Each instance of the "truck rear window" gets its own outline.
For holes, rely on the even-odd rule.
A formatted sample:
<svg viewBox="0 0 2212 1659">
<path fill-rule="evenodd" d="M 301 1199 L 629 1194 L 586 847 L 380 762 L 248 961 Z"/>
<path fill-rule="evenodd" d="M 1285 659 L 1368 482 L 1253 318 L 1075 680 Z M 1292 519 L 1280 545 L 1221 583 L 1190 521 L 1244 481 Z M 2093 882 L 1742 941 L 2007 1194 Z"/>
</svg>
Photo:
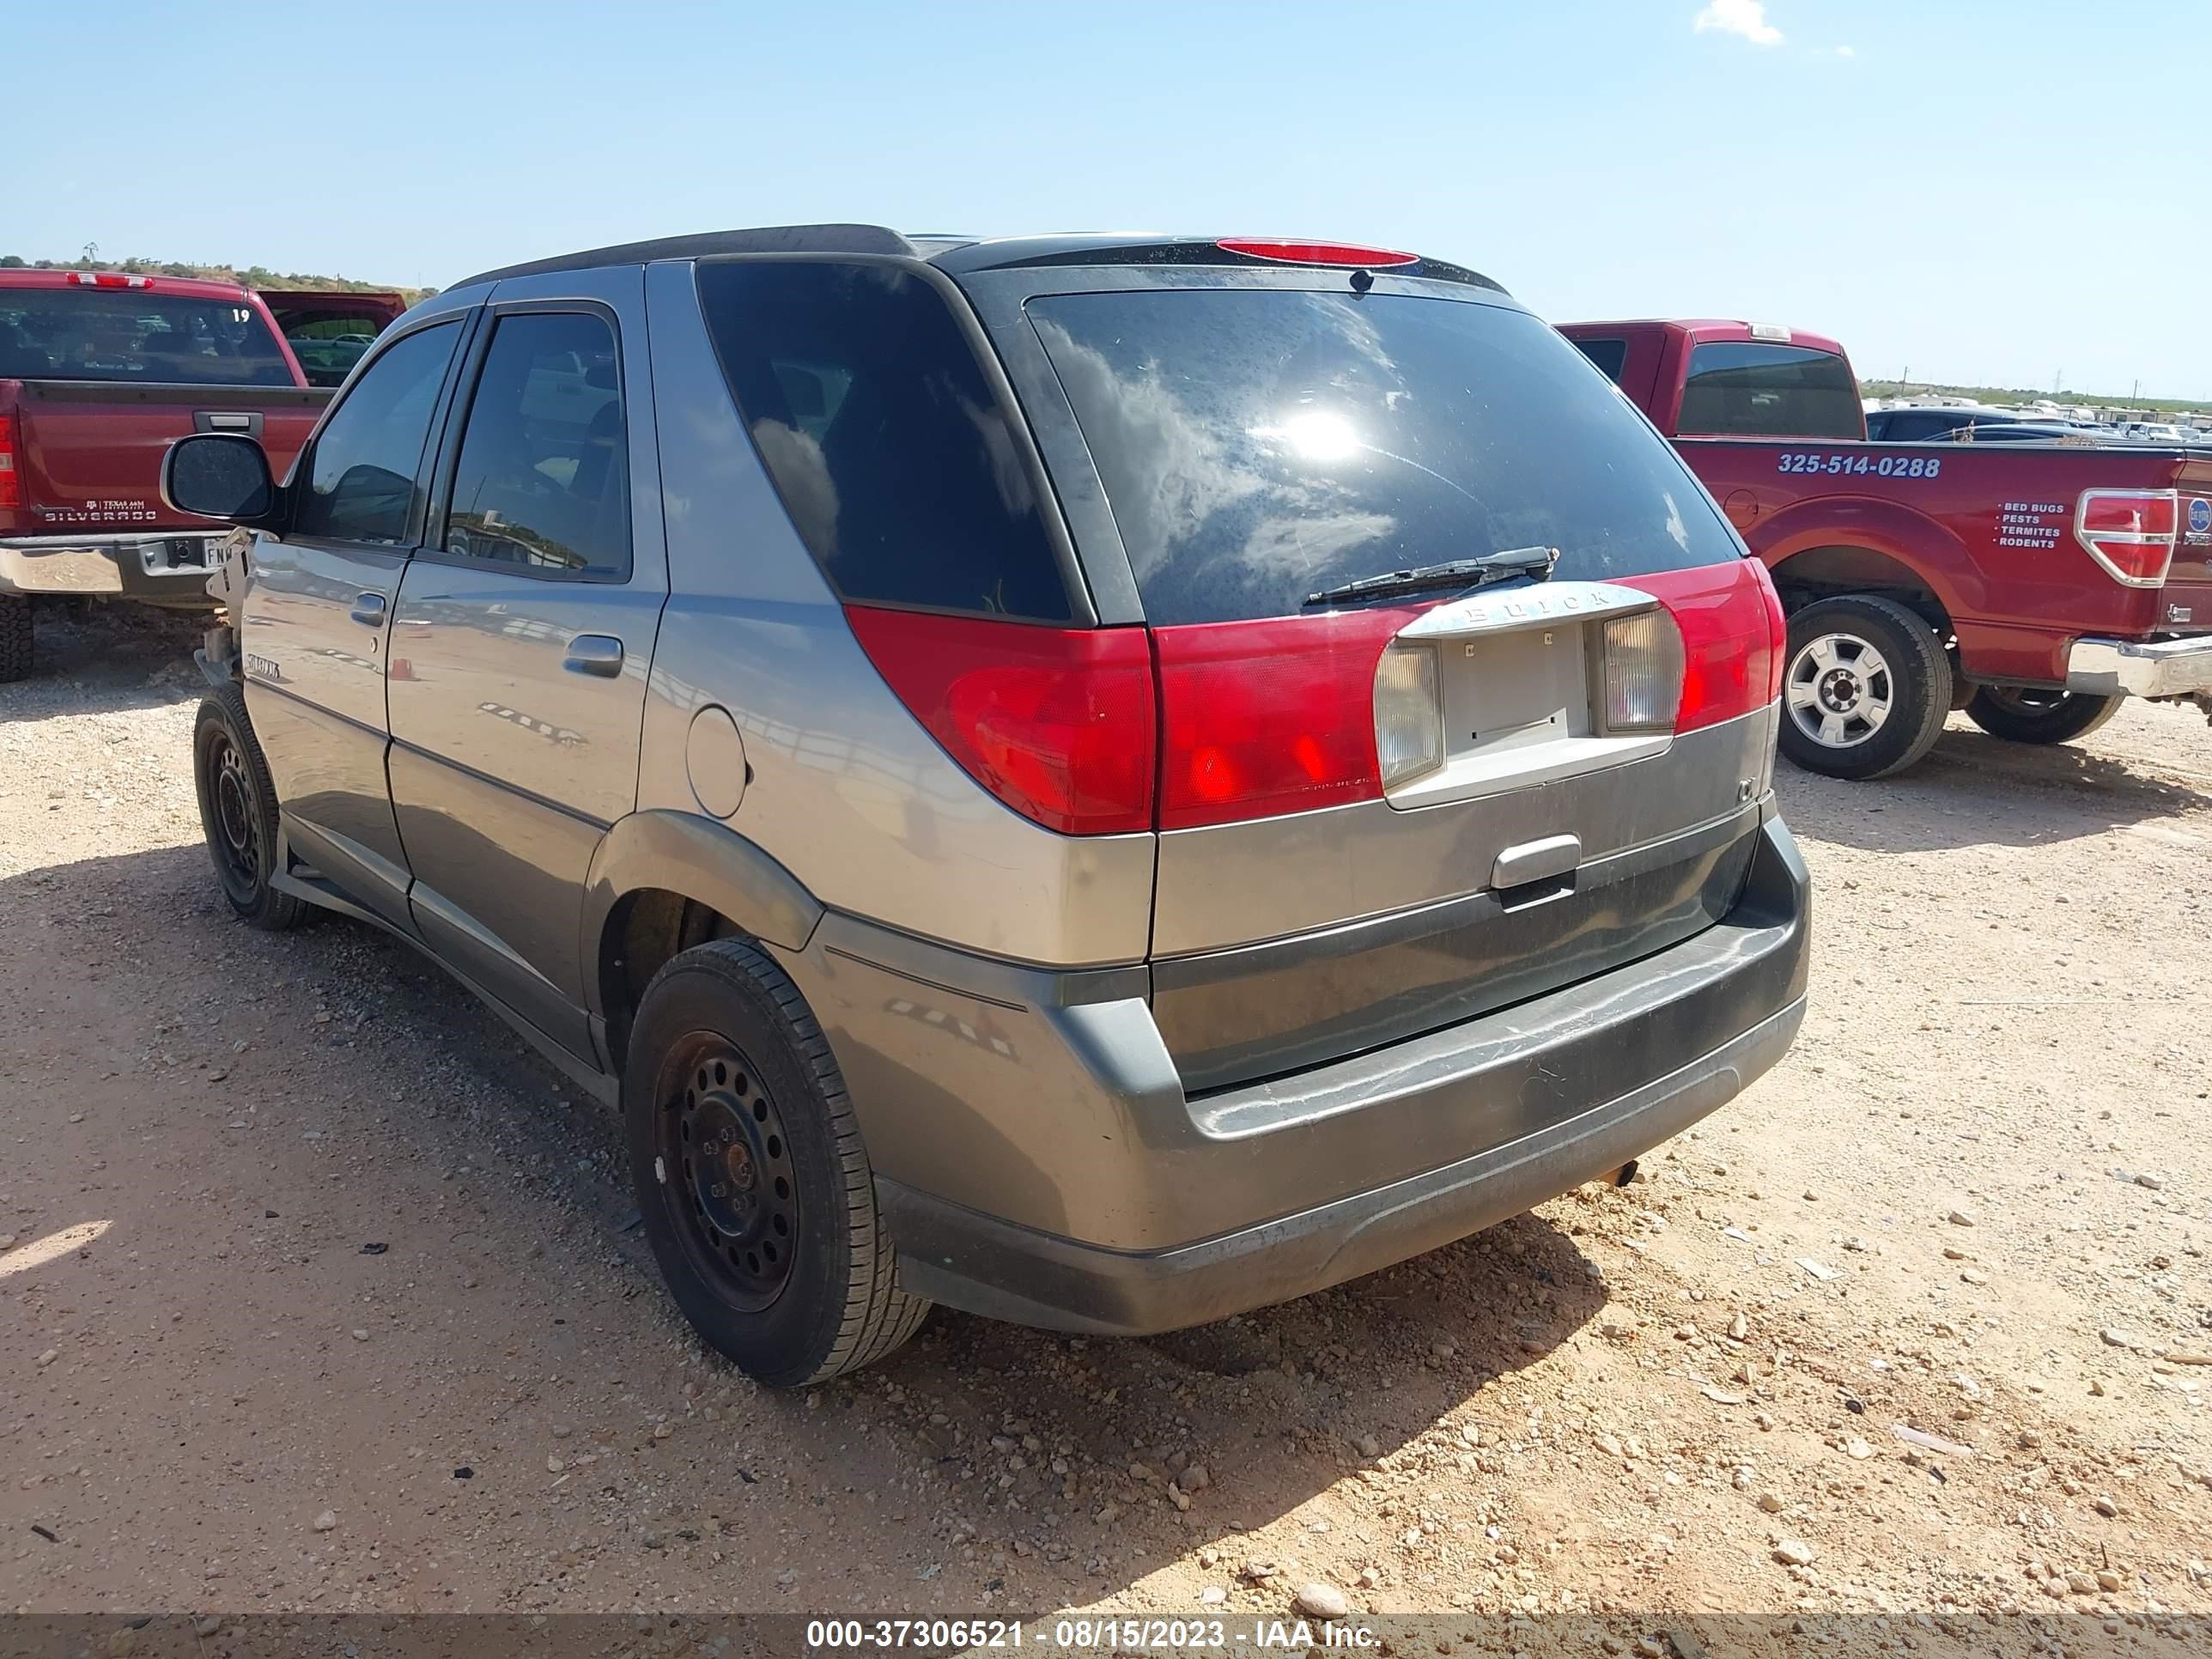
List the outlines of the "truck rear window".
<svg viewBox="0 0 2212 1659">
<path fill-rule="evenodd" d="M 1858 387 L 1845 360 L 1832 353 L 1808 348 L 1750 342 L 1711 342 L 1693 346 L 1675 429 L 1679 434 L 1860 439 L 1864 435 L 1864 417 Z"/>
<path fill-rule="evenodd" d="M 1163 625 L 1295 615 L 1316 591 L 1395 569 L 1536 545 L 1560 548 L 1559 579 L 1606 579 L 1733 559 L 1739 550 L 1698 483 L 1607 381 L 1549 326 L 1516 308 L 1448 299 L 1283 289 L 1116 290 L 1036 297 L 1026 309 L 1068 396 L 1132 562 L 1147 620 Z"/>
<path fill-rule="evenodd" d="M 73 288 L 0 290 L 0 377 L 149 383 L 293 386 L 294 375 L 272 331 L 258 311 L 242 301 L 139 290 Z"/>
</svg>

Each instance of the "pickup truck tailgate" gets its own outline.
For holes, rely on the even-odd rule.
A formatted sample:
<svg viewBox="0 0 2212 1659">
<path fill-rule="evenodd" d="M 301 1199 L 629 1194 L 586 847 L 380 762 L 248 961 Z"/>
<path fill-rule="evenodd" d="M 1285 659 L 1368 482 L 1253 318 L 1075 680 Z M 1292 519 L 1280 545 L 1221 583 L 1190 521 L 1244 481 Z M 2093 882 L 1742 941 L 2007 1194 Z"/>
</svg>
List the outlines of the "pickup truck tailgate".
<svg viewBox="0 0 2212 1659">
<path fill-rule="evenodd" d="M 327 392 L 286 387 L 137 384 L 75 380 L 40 380 L 0 383 L 0 409 L 12 408 L 22 501 L 18 526 L 25 533 L 62 533 L 76 527 L 205 527 L 204 522 L 170 512 L 161 504 L 158 486 L 161 458 L 172 440 L 197 432 L 235 431 L 261 439 L 280 477 L 304 441 L 330 395 Z"/>
</svg>

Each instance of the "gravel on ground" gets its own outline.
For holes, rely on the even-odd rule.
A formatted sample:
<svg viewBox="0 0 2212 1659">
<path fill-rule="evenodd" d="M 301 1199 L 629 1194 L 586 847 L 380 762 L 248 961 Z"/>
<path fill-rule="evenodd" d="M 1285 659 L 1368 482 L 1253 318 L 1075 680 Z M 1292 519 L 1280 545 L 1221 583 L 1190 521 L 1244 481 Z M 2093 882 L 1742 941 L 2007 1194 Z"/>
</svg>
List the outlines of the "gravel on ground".
<svg viewBox="0 0 2212 1659">
<path fill-rule="evenodd" d="M 1781 797 L 1817 880 L 1813 1012 L 1788 1060 L 1740 1100 L 1645 1159 L 1632 1187 L 1577 1191 L 1457 1246 L 1295 1304 L 1152 1341 L 1082 1340 L 937 1311 L 915 1342 L 874 1370 L 799 1395 L 761 1392 L 695 1341 L 663 1295 L 636 1231 L 614 1122 L 407 947 L 340 920 L 267 937 L 230 919 L 202 850 L 186 747 L 199 690 L 188 625 L 118 609 L 42 629 L 43 671 L 0 696 L 0 1604 L 30 1610 L 1039 1612 L 1066 1607 L 1266 1613 L 1654 1609 L 1979 1615 L 2069 1608 L 2114 1621 L 2212 1611 L 2212 1137 L 2204 1133 L 2212 1077 L 2212 733 L 2193 713 L 2138 705 L 2078 747 L 2008 746 L 1956 718 L 1928 763 L 1899 781 L 1848 786 L 1783 769 Z"/>
</svg>

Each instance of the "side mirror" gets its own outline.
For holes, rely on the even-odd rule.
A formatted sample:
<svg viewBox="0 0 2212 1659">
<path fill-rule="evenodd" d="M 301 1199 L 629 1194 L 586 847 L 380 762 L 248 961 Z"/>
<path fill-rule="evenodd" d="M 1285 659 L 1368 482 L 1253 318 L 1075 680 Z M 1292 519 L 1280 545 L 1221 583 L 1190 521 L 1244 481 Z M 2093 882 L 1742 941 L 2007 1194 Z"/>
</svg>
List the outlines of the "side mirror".
<svg viewBox="0 0 2212 1659">
<path fill-rule="evenodd" d="M 198 434 L 176 440 L 165 454 L 161 472 L 161 495 L 173 510 L 257 528 L 270 527 L 277 505 L 277 493 L 264 451 L 255 438 L 234 434 Z"/>
</svg>

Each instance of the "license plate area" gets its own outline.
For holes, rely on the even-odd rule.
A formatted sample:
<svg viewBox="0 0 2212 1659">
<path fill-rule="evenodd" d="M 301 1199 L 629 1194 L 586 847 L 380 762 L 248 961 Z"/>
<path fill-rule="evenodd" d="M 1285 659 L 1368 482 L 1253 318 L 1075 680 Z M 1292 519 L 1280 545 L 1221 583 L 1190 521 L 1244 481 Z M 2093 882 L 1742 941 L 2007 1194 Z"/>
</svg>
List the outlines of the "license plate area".
<svg viewBox="0 0 2212 1659">
<path fill-rule="evenodd" d="M 1602 723 L 1604 626 L 1613 617 L 1655 608 L 1651 596 L 1603 583 L 1562 583 L 1500 595 L 1472 597 L 1423 614 L 1397 636 L 1402 642 L 1425 641 L 1437 653 L 1437 684 L 1443 723 L 1443 765 L 1385 793 L 1389 804 L 1404 810 L 1495 795 L 1663 753 L 1673 738 L 1670 731 L 1607 733 Z"/>
</svg>

